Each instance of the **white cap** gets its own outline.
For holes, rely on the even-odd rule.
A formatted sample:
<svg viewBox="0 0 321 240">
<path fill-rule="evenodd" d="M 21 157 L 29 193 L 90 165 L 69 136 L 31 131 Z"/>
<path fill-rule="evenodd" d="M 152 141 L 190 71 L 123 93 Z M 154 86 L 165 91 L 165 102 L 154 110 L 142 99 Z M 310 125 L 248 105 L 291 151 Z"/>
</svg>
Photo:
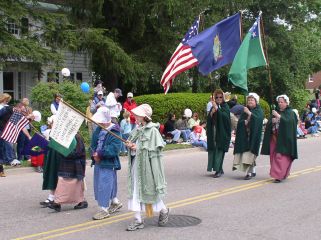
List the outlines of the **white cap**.
<svg viewBox="0 0 321 240">
<path fill-rule="evenodd" d="M 107 107 L 101 106 L 103 107 L 98 108 L 97 112 L 93 115 L 92 120 L 98 123 L 109 123 L 111 122 L 111 118 L 110 111 Z"/>
<path fill-rule="evenodd" d="M 280 100 L 279 99 L 279 98 L 283 98 L 286 102 L 288 106 L 290 104 L 289 97 L 287 95 L 283 94 L 284 95 L 280 95 L 276 97 L 276 101 Z"/>
<path fill-rule="evenodd" d="M 257 104 L 259 104 L 259 100 L 260 98 L 258 94 L 252 92 L 248 94 L 247 98 L 251 97 L 255 99 Z"/>
<path fill-rule="evenodd" d="M 101 90 L 97 92 L 97 95 L 103 95 L 103 90 L 102 92 Z"/>
<path fill-rule="evenodd" d="M 192 117 L 192 111 L 189 109 L 185 109 L 184 112 L 184 116 L 190 118 Z"/>
<path fill-rule="evenodd" d="M 314 106 L 312 109 L 313 114 L 314 113 L 318 112 L 317 111 L 317 110 Z"/>
<path fill-rule="evenodd" d="M 151 120 L 152 113 L 152 109 L 150 105 L 146 104 L 143 104 L 131 110 L 133 114 L 134 114 L 141 117 L 146 117 Z"/>
<path fill-rule="evenodd" d="M 38 111 L 33 111 L 32 113 L 34 117 L 34 121 L 39 122 L 41 121 L 41 113 Z"/>
<path fill-rule="evenodd" d="M 127 94 L 127 98 L 131 97 L 132 99 L 133 97 L 133 93 L 132 92 L 128 92 Z"/>
</svg>

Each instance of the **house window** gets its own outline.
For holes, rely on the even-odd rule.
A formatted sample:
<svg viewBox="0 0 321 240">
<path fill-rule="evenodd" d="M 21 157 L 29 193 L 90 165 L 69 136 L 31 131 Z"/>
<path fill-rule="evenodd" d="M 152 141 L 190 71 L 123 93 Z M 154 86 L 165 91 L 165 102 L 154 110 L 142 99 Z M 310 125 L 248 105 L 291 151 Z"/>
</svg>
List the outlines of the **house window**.
<svg viewBox="0 0 321 240">
<path fill-rule="evenodd" d="M 54 82 L 59 83 L 59 73 L 53 72 L 48 72 L 47 75 L 47 81 L 50 82 Z"/>
<path fill-rule="evenodd" d="M 13 72 L 3 72 L 3 92 L 6 93 L 10 94 L 13 98 L 14 100 L 14 76 Z"/>
<path fill-rule="evenodd" d="M 22 99 L 22 73 L 20 72 L 18 72 L 18 99 Z"/>
<path fill-rule="evenodd" d="M 70 75 L 69 79 L 73 82 L 74 82 L 75 76 L 75 74 L 74 73 L 70 73 Z"/>
<path fill-rule="evenodd" d="M 8 32 L 12 34 L 19 35 L 19 26 L 15 23 L 13 19 L 9 19 L 7 23 L 7 28 Z"/>
<path fill-rule="evenodd" d="M 77 72 L 76 75 L 76 80 L 82 81 L 83 79 L 82 77 L 82 73 Z"/>
<path fill-rule="evenodd" d="M 21 21 L 21 34 L 27 34 L 29 29 L 29 22 L 28 18 L 22 18 Z"/>
</svg>

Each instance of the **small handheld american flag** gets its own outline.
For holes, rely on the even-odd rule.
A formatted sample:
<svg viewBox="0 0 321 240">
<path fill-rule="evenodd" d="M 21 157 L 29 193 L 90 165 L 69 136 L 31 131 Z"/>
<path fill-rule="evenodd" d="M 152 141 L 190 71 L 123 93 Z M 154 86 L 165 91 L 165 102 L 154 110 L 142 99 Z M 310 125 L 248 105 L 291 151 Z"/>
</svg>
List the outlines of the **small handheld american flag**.
<svg viewBox="0 0 321 240">
<path fill-rule="evenodd" d="M 20 113 L 16 111 L 14 111 L 6 125 L 6 126 L 3 132 L 0 137 L 6 141 L 12 143 L 16 143 L 20 132 L 23 128 L 27 126 L 29 122 L 27 118 Z"/>
</svg>

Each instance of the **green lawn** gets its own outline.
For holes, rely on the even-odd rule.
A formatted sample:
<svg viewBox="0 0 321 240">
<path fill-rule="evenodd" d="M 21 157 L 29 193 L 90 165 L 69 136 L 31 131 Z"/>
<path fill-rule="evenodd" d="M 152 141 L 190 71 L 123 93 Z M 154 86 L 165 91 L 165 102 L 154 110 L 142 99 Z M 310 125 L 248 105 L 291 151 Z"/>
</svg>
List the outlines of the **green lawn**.
<svg viewBox="0 0 321 240">
<path fill-rule="evenodd" d="M 180 149 L 192 148 L 193 146 L 190 144 L 167 144 L 164 149 L 164 151 L 166 151 Z"/>
</svg>

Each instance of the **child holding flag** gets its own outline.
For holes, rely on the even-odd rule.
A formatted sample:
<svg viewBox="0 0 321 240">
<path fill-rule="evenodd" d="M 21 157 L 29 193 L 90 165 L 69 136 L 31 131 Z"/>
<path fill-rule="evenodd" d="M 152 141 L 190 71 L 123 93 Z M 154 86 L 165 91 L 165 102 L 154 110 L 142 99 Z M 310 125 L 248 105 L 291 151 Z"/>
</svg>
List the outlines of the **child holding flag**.
<svg viewBox="0 0 321 240">
<path fill-rule="evenodd" d="M 135 221 L 128 226 L 127 231 L 133 231 L 144 228 L 144 222 L 141 215 L 142 210 L 148 212 L 150 206 L 156 212 L 160 212 L 158 224 L 161 226 L 165 225 L 168 221 L 169 211 L 162 200 L 166 192 L 166 184 L 163 163 L 161 157 L 161 152 L 164 146 L 164 142 L 158 130 L 159 124 L 153 123 L 151 118 L 152 112 L 152 108 L 147 104 L 143 104 L 131 110 L 133 113 L 139 126 L 134 129 L 128 140 L 127 145 L 130 149 L 129 160 L 128 183 L 128 192 L 129 194 L 128 209 L 135 212 Z"/>
</svg>

